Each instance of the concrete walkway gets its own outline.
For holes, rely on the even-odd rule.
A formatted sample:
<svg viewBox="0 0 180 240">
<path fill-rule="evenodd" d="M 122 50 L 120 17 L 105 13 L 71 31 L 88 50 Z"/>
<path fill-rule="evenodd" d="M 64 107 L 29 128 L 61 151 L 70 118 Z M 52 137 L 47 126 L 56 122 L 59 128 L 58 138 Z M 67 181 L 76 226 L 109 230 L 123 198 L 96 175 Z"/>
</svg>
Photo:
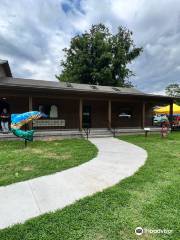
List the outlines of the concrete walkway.
<svg viewBox="0 0 180 240">
<path fill-rule="evenodd" d="M 50 175 L 37 178 L 3 187 L 0 187 L 0 229 L 5 228 L 16 223 L 22 223 L 26 220 L 42 214 L 62 208 L 86 196 L 90 195 L 114 185 L 123 179 L 134 174 L 144 163 L 147 157 L 146 151 L 136 146 L 114 138 L 93 138 L 89 140 L 98 147 L 99 151 L 98 156 L 90 161 L 79 166 L 57 173 Z"/>
</svg>

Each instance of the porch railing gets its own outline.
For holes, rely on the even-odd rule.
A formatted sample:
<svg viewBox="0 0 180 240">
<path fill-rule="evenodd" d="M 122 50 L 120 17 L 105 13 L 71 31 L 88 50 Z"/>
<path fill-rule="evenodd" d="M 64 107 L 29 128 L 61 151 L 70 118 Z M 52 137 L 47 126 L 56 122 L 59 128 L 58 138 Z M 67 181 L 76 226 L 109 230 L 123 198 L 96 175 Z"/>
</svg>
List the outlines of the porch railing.
<svg viewBox="0 0 180 240">
<path fill-rule="evenodd" d="M 112 132 L 114 138 L 116 135 L 116 128 L 115 127 L 111 127 L 110 131 Z"/>
<path fill-rule="evenodd" d="M 112 124 L 108 121 L 110 120 L 107 120 L 107 124 L 108 128 L 113 135 L 114 138 L 116 134 L 116 128 L 111 126 L 112 127 L 108 127 Z"/>
<path fill-rule="evenodd" d="M 83 131 L 85 132 L 87 140 L 89 138 L 90 132 L 91 129 L 87 127 L 82 129 L 84 130 Z"/>
</svg>

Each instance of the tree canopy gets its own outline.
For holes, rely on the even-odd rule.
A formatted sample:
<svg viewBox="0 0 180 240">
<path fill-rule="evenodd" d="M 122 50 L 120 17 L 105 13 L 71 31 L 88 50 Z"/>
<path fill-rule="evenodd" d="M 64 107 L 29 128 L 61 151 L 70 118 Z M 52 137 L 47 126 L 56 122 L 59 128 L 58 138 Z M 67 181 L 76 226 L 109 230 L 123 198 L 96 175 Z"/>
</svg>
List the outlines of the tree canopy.
<svg viewBox="0 0 180 240">
<path fill-rule="evenodd" d="M 174 84 L 169 84 L 166 88 L 165 90 L 167 95 L 169 96 L 176 97 L 180 97 L 180 84 L 176 83 L 172 83 Z M 176 103 L 180 105 L 180 100 L 177 100 Z"/>
<path fill-rule="evenodd" d="M 167 95 L 174 97 L 180 97 L 180 84 L 174 83 L 173 84 L 169 84 L 166 88 L 165 90 Z"/>
<path fill-rule="evenodd" d="M 141 47 L 136 47 L 132 38 L 133 33 L 126 28 L 120 26 L 116 34 L 112 34 L 106 26 L 102 24 L 92 25 L 91 29 L 87 32 L 83 33 L 82 35 L 78 35 L 72 38 L 69 48 L 62 49 L 65 53 L 65 59 L 61 61 L 61 65 L 63 68 L 62 72 L 59 76 L 55 76 L 61 81 L 97 85 L 120 86 L 124 87 L 124 86 L 128 87 L 133 86 L 129 80 L 130 75 L 131 76 L 135 74 L 130 70 L 128 66 L 135 58 L 139 56 L 142 51 Z"/>
</svg>

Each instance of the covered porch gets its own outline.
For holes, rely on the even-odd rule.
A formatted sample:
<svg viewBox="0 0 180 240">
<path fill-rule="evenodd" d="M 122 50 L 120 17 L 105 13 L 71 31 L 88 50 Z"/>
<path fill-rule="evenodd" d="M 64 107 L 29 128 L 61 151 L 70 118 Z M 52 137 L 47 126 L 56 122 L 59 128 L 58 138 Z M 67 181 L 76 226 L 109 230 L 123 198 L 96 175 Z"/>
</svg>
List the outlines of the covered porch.
<svg viewBox="0 0 180 240">
<path fill-rule="evenodd" d="M 43 130 L 47 131 L 70 130 L 74 129 L 82 131 L 84 128 L 99 129 L 142 129 L 145 127 L 153 127 L 153 107 L 162 104 L 170 103 L 170 116 L 173 112 L 173 102 L 162 99 L 154 98 L 151 99 L 137 96 L 131 96 L 107 97 L 78 96 L 66 95 L 62 96 L 58 95 L 46 95 L 34 94 L 28 95 L 16 92 L 16 94 L 5 92 L 0 94 L 0 112 L 3 108 L 7 108 L 9 114 L 18 113 L 22 113 L 28 111 L 42 111 L 47 115 L 47 119 L 35 120 L 37 121 L 29 125 L 29 128 L 34 128 L 39 131 Z"/>
</svg>

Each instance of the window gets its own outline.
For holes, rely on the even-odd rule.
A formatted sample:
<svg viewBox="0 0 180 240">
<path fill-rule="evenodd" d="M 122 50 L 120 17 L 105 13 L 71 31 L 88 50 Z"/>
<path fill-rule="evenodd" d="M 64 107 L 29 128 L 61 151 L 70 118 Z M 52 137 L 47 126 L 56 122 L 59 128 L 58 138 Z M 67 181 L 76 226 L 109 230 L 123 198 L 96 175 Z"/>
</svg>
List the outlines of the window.
<svg viewBox="0 0 180 240">
<path fill-rule="evenodd" d="M 90 87 L 95 90 L 99 89 L 98 88 L 97 86 L 93 85 L 90 86 Z"/>
<path fill-rule="evenodd" d="M 70 88 L 74 88 L 73 87 L 71 83 L 66 83 L 66 86 Z"/>
<path fill-rule="evenodd" d="M 119 91 L 120 93 L 120 89 L 116 88 L 117 87 L 112 87 L 113 90 L 118 92 Z"/>
<path fill-rule="evenodd" d="M 119 110 L 118 117 L 120 118 L 124 118 L 128 119 L 132 118 L 132 109 L 128 108 L 123 108 Z"/>
</svg>

